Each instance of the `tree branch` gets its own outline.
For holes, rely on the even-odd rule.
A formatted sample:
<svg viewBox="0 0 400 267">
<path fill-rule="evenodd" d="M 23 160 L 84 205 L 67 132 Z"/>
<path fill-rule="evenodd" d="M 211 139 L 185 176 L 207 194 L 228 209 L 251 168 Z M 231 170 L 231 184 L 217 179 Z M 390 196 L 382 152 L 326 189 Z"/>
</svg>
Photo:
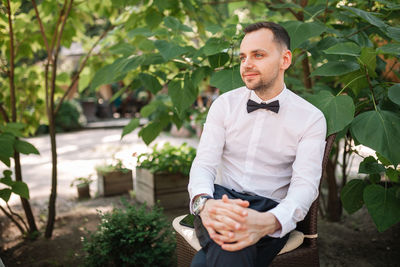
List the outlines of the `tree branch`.
<svg viewBox="0 0 400 267">
<path fill-rule="evenodd" d="M 108 32 L 114 28 L 116 26 L 111 26 L 104 32 L 103 33 L 93 45 L 86 55 L 82 62 L 81 63 L 78 71 L 74 76 L 69 87 L 68 88 L 58 103 L 54 113 L 57 114 L 65 98 L 70 92 L 75 85 L 81 73 L 86 65 L 87 61 L 91 55 L 94 49 L 101 40 L 106 36 Z"/>
<path fill-rule="evenodd" d="M 4 108 L 2 103 L 0 103 L 0 112 L 5 121 L 6 122 L 8 123 L 9 122 L 9 118 L 5 109 Z"/>
<path fill-rule="evenodd" d="M 4 213 L 17 227 L 20 231 L 23 236 L 25 233 L 24 229 L 23 228 L 19 223 L 19 222 L 15 220 L 13 216 L 9 213 L 0 205 L 0 208 Z"/>
<path fill-rule="evenodd" d="M 8 209 L 10 213 L 11 214 L 15 216 L 21 221 L 24 226 L 26 230 L 27 232 L 28 230 L 29 229 L 27 225 L 21 216 L 17 213 L 13 212 L 11 208 L 7 202 L 6 204 Z"/>
<path fill-rule="evenodd" d="M 16 101 L 15 91 L 14 74 L 14 62 L 15 58 L 14 49 L 14 37 L 12 24 L 11 13 L 10 0 L 7 0 L 7 6 L 8 22 L 9 26 L 10 46 L 10 68 L 8 73 L 9 75 L 10 92 L 11 112 L 12 121 L 15 122 L 16 120 L 16 109 L 15 105 Z"/>
<path fill-rule="evenodd" d="M 36 1 L 34 0 L 32 0 L 32 4 L 33 4 L 37 19 L 40 27 L 40 31 L 47 51 L 49 60 L 51 60 L 51 52 L 46 35 L 45 36 L 45 32 L 39 13 L 37 7 Z"/>
</svg>

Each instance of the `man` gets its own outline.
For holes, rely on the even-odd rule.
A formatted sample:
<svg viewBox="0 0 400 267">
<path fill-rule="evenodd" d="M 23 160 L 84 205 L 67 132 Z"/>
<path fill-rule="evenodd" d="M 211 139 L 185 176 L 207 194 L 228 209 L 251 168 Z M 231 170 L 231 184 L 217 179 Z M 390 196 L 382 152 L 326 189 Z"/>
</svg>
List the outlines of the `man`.
<svg viewBox="0 0 400 267">
<path fill-rule="evenodd" d="M 267 266 L 284 246 L 288 238 L 288 233 L 296 227 L 296 223 L 304 218 L 309 208 L 318 195 L 319 182 L 321 175 L 321 164 L 325 145 L 326 123 L 324 116 L 319 110 L 286 88 L 284 81 L 284 73 L 291 63 L 290 39 L 285 29 L 279 25 L 271 22 L 259 22 L 244 28 L 245 35 L 240 46 L 240 74 L 246 86 L 231 91 L 220 96 L 212 105 L 208 114 L 196 156 L 191 169 L 188 189 L 191 199 L 191 212 L 196 214 L 195 227 L 202 249 L 194 258 L 191 266 Z M 221 163 L 221 179 L 215 184 L 216 170 Z"/>
</svg>

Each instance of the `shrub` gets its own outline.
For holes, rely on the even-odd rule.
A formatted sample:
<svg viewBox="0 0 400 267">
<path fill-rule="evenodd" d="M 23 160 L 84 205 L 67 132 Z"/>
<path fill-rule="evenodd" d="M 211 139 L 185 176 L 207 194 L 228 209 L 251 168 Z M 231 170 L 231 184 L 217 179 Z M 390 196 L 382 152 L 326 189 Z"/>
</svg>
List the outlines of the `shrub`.
<svg viewBox="0 0 400 267">
<path fill-rule="evenodd" d="M 175 237 L 170 224 L 162 212 L 162 208 L 156 206 L 149 210 L 144 205 L 137 207 L 130 204 L 123 200 L 124 208 L 116 208 L 112 212 L 103 214 L 100 212 L 101 221 L 96 232 L 92 233 L 89 237 L 83 240 L 84 250 L 87 254 L 85 258 L 85 266 L 133 266 L 137 267 L 146 266 L 173 266 L 173 255 L 175 248 Z"/>
<path fill-rule="evenodd" d="M 179 172 L 185 175 L 189 175 L 190 169 L 193 161 L 196 155 L 196 149 L 189 146 L 185 143 L 178 147 L 172 146 L 167 141 L 161 149 L 158 149 L 156 144 L 153 148 L 153 151 L 149 153 L 144 153 L 139 155 L 137 159 L 137 167 L 147 169 L 153 173 L 162 172 L 177 173 Z"/>
<path fill-rule="evenodd" d="M 131 170 L 127 168 L 126 168 L 123 163 L 122 160 L 118 159 L 115 159 L 115 163 L 108 164 L 104 165 L 100 165 L 95 168 L 98 173 L 103 174 L 103 175 L 114 171 L 118 171 L 123 173 L 127 173 Z"/>
</svg>

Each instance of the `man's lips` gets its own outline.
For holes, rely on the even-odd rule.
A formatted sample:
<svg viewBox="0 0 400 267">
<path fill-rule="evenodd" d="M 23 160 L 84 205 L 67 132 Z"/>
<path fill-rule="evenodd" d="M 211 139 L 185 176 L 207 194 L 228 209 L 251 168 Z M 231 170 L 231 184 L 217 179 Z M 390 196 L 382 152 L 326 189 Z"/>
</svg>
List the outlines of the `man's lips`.
<svg viewBox="0 0 400 267">
<path fill-rule="evenodd" d="M 258 73 L 245 73 L 244 72 L 243 77 L 247 78 L 251 78 L 256 76 L 260 74 Z"/>
</svg>

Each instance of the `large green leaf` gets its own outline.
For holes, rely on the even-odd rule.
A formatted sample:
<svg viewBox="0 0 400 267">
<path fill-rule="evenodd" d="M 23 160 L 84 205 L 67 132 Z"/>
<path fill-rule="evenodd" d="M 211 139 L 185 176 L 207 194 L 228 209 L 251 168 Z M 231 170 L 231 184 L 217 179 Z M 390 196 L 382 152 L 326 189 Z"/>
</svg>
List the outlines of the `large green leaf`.
<svg viewBox="0 0 400 267">
<path fill-rule="evenodd" d="M 155 46 L 160 52 L 162 56 L 163 56 L 165 60 L 169 60 L 177 57 L 183 54 L 187 51 L 184 47 L 181 47 L 171 42 L 168 42 L 164 40 L 156 40 L 154 44 L 155 44 Z"/>
<path fill-rule="evenodd" d="M 208 56 L 223 52 L 225 49 L 229 48 L 230 44 L 230 43 L 219 38 L 210 38 L 206 43 L 204 47 L 203 46 L 203 51 L 206 56 Z"/>
<path fill-rule="evenodd" d="M 139 79 L 144 87 L 148 90 L 149 90 L 154 94 L 161 90 L 162 87 L 160 83 L 157 78 L 149 74 L 145 73 L 140 73 L 139 75 Z"/>
<path fill-rule="evenodd" d="M 14 146 L 17 152 L 24 154 L 35 154 L 39 155 L 40 154 L 38 150 L 31 144 L 25 141 L 16 139 L 18 140 L 15 140 Z"/>
<path fill-rule="evenodd" d="M 164 18 L 164 25 L 169 28 L 175 31 L 181 31 L 188 32 L 192 32 L 192 30 L 191 28 L 187 26 L 182 24 L 179 20 L 173 17 L 169 16 Z"/>
<path fill-rule="evenodd" d="M 341 200 L 346 211 L 350 214 L 354 213 L 362 207 L 364 203 L 363 199 L 363 195 L 364 189 L 367 185 L 368 184 L 364 181 L 360 179 L 354 179 L 345 184 L 345 185 L 341 191 Z"/>
<path fill-rule="evenodd" d="M 244 86 L 244 84 L 241 78 L 240 74 L 239 67 L 235 67 L 230 69 L 226 69 L 213 73 L 210 80 L 210 84 L 215 87 L 219 89 L 223 92 L 226 92 L 239 87 Z"/>
<path fill-rule="evenodd" d="M 132 55 L 136 48 L 130 44 L 125 42 L 120 42 L 109 48 L 109 51 L 114 54 L 119 55 L 128 56 Z"/>
<path fill-rule="evenodd" d="M 388 96 L 390 100 L 398 105 L 400 105 L 400 83 L 398 83 L 392 86 L 388 89 Z"/>
<path fill-rule="evenodd" d="M 368 80 L 367 80 L 365 72 L 359 69 L 353 72 L 347 74 L 343 76 L 341 80 L 343 85 L 349 87 L 353 92 L 356 96 L 360 93 L 362 89 L 368 87 Z"/>
<path fill-rule="evenodd" d="M 148 124 L 139 131 L 139 136 L 141 136 L 146 145 L 148 145 L 159 135 L 163 128 L 163 127 L 160 123 L 156 122 L 151 122 Z"/>
<path fill-rule="evenodd" d="M 335 62 L 329 62 L 316 69 L 316 70 L 311 73 L 311 76 L 339 76 L 359 69 L 361 67 L 356 62 L 350 61 L 337 61 Z"/>
<path fill-rule="evenodd" d="M 395 43 L 391 43 L 377 48 L 376 51 L 379 53 L 395 55 L 399 55 L 400 53 L 400 44 Z"/>
<path fill-rule="evenodd" d="M 122 136 L 121 134 L 121 139 L 126 135 L 130 133 L 137 128 L 140 124 L 139 122 L 140 122 L 138 118 L 135 118 L 131 120 L 123 129 Z"/>
<path fill-rule="evenodd" d="M 355 14 L 359 17 L 363 19 L 371 24 L 380 28 L 383 27 L 387 26 L 386 25 L 382 20 L 377 17 L 376 17 L 374 13 L 369 12 L 359 9 L 351 7 L 346 6 L 342 6 L 342 8 L 349 10 Z"/>
<path fill-rule="evenodd" d="M 197 91 L 193 85 L 191 80 L 189 78 L 185 77 L 184 83 L 182 87 L 182 81 L 172 81 L 168 86 L 168 93 L 174 105 L 177 109 L 178 110 L 178 114 L 182 117 L 182 116 L 187 109 L 193 104 L 196 99 L 197 95 Z"/>
<path fill-rule="evenodd" d="M 313 37 L 318 36 L 324 32 L 326 31 L 326 27 L 322 24 L 314 22 L 308 22 L 308 23 L 297 21 L 287 21 L 289 22 L 282 23 L 282 25 L 288 32 L 291 38 L 291 49 L 293 50 L 298 47 L 303 43 Z"/>
<path fill-rule="evenodd" d="M 361 48 L 356 44 L 352 42 L 347 42 L 343 43 L 339 43 L 323 51 L 324 53 L 329 54 L 345 55 L 354 56 L 359 56 L 361 52 Z"/>
<path fill-rule="evenodd" d="M 0 189 L 0 198 L 2 199 L 7 203 L 9 200 L 12 192 L 11 189 L 7 188 L 3 189 Z"/>
<path fill-rule="evenodd" d="M 327 121 L 327 135 L 338 132 L 345 128 L 349 124 L 350 124 L 354 117 L 355 107 L 352 98 L 346 95 L 342 95 L 336 96 L 332 95 L 329 91 L 323 90 L 318 93 L 318 94 L 310 96 L 306 99 L 309 101 L 323 112 Z"/>
<path fill-rule="evenodd" d="M 10 138 L 6 135 L 2 134 L 4 135 L 0 135 L 0 156 L 10 158 L 8 157 L 12 157 L 14 153 L 13 145 L 15 141 L 11 138 Z"/>
<path fill-rule="evenodd" d="M 98 70 L 93 78 L 90 88 L 90 90 L 94 90 L 95 89 L 99 86 L 104 84 L 108 84 L 119 80 L 122 71 L 131 60 L 126 58 L 119 58 L 112 63 L 113 64 L 107 65 Z"/>
<path fill-rule="evenodd" d="M 370 185 L 365 188 L 363 196 L 366 206 L 373 220 L 377 227 L 378 231 L 382 232 L 386 230 L 393 225 L 400 222 L 400 199 L 396 197 L 396 192 L 399 187 L 393 187 L 388 189 L 383 187 L 379 185 Z"/>
<path fill-rule="evenodd" d="M 128 32 L 128 38 L 131 39 L 138 35 L 141 35 L 147 37 L 153 36 L 153 35 L 152 31 L 148 28 L 144 27 L 139 27 L 141 28 L 136 28 Z"/>
<path fill-rule="evenodd" d="M 379 164 L 375 158 L 371 156 L 368 157 L 364 158 L 364 160 L 360 163 L 359 168 L 359 173 L 370 174 L 379 174 L 386 171 L 385 167 L 381 164 Z"/>
<path fill-rule="evenodd" d="M 12 188 L 12 192 L 13 192 L 24 198 L 29 199 L 29 190 L 27 184 L 21 181 L 17 181 L 13 183 Z"/>
<path fill-rule="evenodd" d="M 360 59 L 360 60 L 365 66 L 368 71 L 369 76 L 372 77 L 376 77 L 377 75 L 375 71 L 377 62 L 376 59 L 376 53 L 374 49 L 370 47 L 363 47 L 361 52 Z"/>
<path fill-rule="evenodd" d="M 163 18 L 163 14 L 159 12 L 153 8 L 148 8 L 146 12 L 145 21 L 147 26 L 148 26 L 152 29 L 156 27 L 161 23 Z"/>
<path fill-rule="evenodd" d="M 398 149 L 400 146 L 400 117 L 395 113 L 388 111 L 381 110 L 379 111 L 371 111 L 365 112 L 357 116 L 353 121 L 350 128 L 353 136 L 362 144 L 375 150 L 392 162 L 392 164 L 397 165 L 400 161 L 400 150 Z"/>
<path fill-rule="evenodd" d="M 229 54 L 225 53 L 217 53 L 219 54 L 212 55 L 208 57 L 208 61 L 209 61 L 211 67 L 213 68 L 217 68 L 223 66 L 228 62 L 230 58 Z"/>
</svg>

